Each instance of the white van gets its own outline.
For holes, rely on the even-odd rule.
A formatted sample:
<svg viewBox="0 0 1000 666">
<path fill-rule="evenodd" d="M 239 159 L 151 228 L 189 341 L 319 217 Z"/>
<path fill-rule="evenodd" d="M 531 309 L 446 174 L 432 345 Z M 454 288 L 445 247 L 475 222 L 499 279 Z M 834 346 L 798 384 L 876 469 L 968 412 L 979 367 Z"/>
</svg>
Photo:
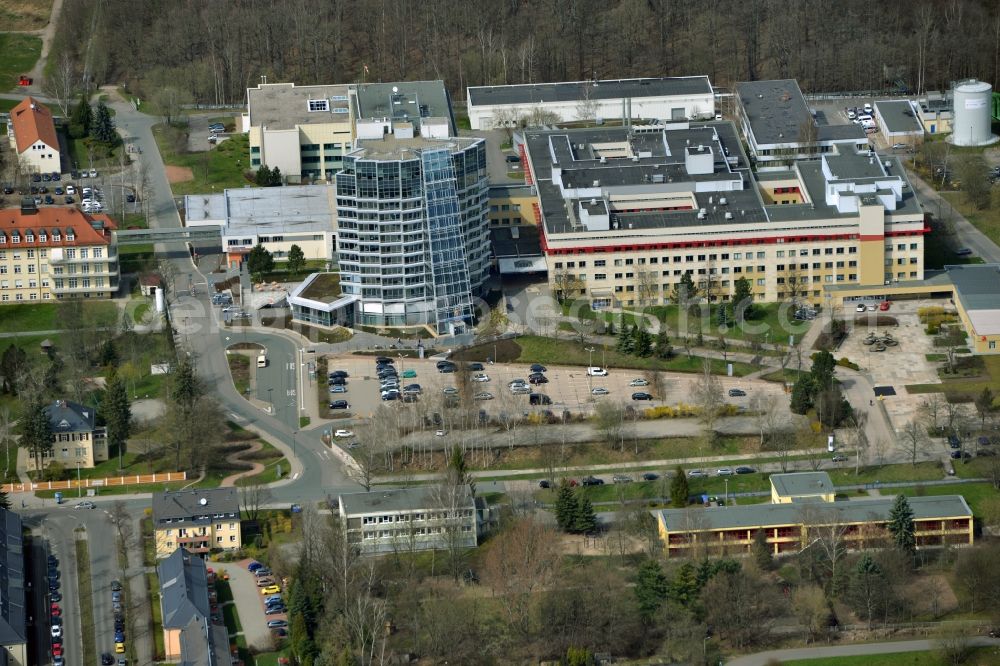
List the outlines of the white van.
<svg viewBox="0 0 1000 666">
<path fill-rule="evenodd" d="M 608 376 L 608 371 L 600 367 L 593 366 L 587 368 L 586 372 L 588 376 Z"/>
<path fill-rule="evenodd" d="M 258 355 L 257 360 L 257 368 L 264 368 L 267 366 L 267 362 L 266 353 L 263 352 Z"/>
</svg>

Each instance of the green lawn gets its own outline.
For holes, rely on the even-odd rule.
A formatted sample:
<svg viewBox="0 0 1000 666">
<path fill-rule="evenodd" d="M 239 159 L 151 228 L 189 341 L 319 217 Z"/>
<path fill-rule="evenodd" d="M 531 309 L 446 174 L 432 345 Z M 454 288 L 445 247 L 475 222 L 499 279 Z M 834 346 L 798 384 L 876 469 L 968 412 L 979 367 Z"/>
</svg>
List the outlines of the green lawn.
<svg viewBox="0 0 1000 666">
<path fill-rule="evenodd" d="M 220 192 L 227 188 L 238 188 L 250 184 L 244 176 L 244 172 L 249 170 L 249 149 L 247 136 L 242 134 L 234 135 L 214 148 L 203 152 L 190 153 L 176 147 L 187 144 L 179 136 L 184 130 L 159 124 L 153 130 L 164 163 L 169 165 L 190 168 L 193 176 L 192 180 L 172 184 L 171 188 L 175 196 L 201 193 Z"/>
<path fill-rule="evenodd" d="M 119 248 L 119 260 L 121 273 L 137 273 L 152 270 L 156 265 L 156 261 L 154 251 L 154 244 L 144 244 L 126 245 Z"/>
<path fill-rule="evenodd" d="M 792 368 L 787 368 L 783 370 L 778 370 L 762 375 L 761 378 L 766 381 L 781 383 L 794 383 L 800 375 L 805 375 L 809 373 L 804 371 L 801 372 Z"/>
<path fill-rule="evenodd" d="M 238 613 L 235 604 L 231 603 L 222 607 L 224 621 L 230 636 L 238 632 L 242 631 L 242 626 L 240 622 Z"/>
<path fill-rule="evenodd" d="M 159 661 L 163 659 L 165 655 L 165 647 L 163 639 L 162 622 L 162 612 L 159 597 L 159 582 L 156 572 L 146 572 L 145 577 L 152 614 L 152 626 L 151 630 L 154 638 L 154 651 L 156 660 Z"/>
<path fill-rule="evenodd" d="M 0 90 L 13 90 L 18 88 L 17 83 L 20 75 L 29 73 L 34 66 L 41 54 L 42 41 L 39 37 L 31 35 L 8 33 L 0 33 Z"/>
<path fill-rule="evenodd" d="M 95 624 L 93 608 L 93 594 L 91 578 L 91 565 L 88 540 L 75 540 L 78 594 L 83 648 L 83 663 L 97 663 L 98 656 L 95 639 Z"/>
<path fill-rule="evenodd" d="M 989 483 L 979 482 L 977 483 L 964 483 L 952 485 L 915 486 L 892 489 L 895 493 L 910 496 L 924 496 L 963 495 L 974 515 L 982 516 L 986 501 L 1000 498 L 1000 493 Z"/>
<path fill-rule="evenodd" d="M 924 651 L 841 657 L 830 657 L 813 659 L 793 660 L 781 662 L 783 666 L 947 666 L 948 663 L 941 654 L 935 651 Z M 991 648 L 975 648 L 972 653 L 972 657 L 963 663 L 969 666 L 976 666 L 996 663 L 995 649 Z"/>
<path fill-rule="evenodd" d="M 939 462 L 921 462 L 915 466 L 908 464 L 887 465 L 880 468 L 876 467 L 861 467 L 861 475 L 855 475 L 853 469 L 838 469 L 829 471 L 830 478 L 835 486 L 841 486 L 873 483 L 877 481 L 882 483 L 937 480 L 945 478 L 944 470 Z M 885 494 L 891 494 L 896 491 L 890 488 L 885 490 Z"/>
<path fill-rule="evenodd" d="M 926 393 L 939 392 L 944 393 L 949 401 L 958 402 L 974 400 L 985 388 L 990 388 L 995 394 L 1000 390 L 1000 357 L 984 355 L 976 358 L 983 363 L 983 372 L 975 377 L 950 379 L 945 379 L 940 383 L 907 385 L 906 388 L 909 393 Z"/>
<path fill-rule="evenodd" d="M 766 339 L 771 342 L 782 343 L 787 342 L 789 334 L 799 338 L 809 330 L 813 322 L 790 319 L 791 309 L 786 307 L 785 317 L 781 316 L 780 303 L 757 303 L 752 306 L 751 317 L 743 325 L 720 328 L 718 324 L 717 306 L 713 305 L 708 316 L 709 311 L 707 303 L 703 307 L 692 307 L 686 317 L 682 315 L 682 309 L 676 304 L 646 308 L 647 312 L 657 317 L 661 322 L 665 321 L 670 331 L 679 336 L 696 336 L 699 331 L 705 335 L 718 336 L 723 335 L 730 339 Z"/>
<path fill-rule="evenodd" d="M 992 196 L 992 204 L 989 208 L 982 210 L 977 210 L 966 202 L 964 194 L 957 192 L 940 192 L 939 194 L 944 198 L 960 213 L 995 243 L 1000 243 L 1000 189 L 993 187 Z"/>
<path fill-rule="evenodd" d="M 121 220 L 120 227 L 124 229 L 148 229 L 148 221 L 145 215 L 141 213 L 126 213 L 123 220 Z"/>
<path fill-rule="evenodd" d="M 266 467 L 258 474 L 243 478 L 237 481 L 236 485 L 241 486 L 249 484 L 252 480 L 267 483 L 279 480 L 277 473 L 279 465 L 283 475 L 287 476 L 290 469 L 290 465 L 283 454 L 276 448 L 267 442 L 262 441 L 262 449 L 254 454 L 250 460 L 261 463 Z"/>
<path fill-rule="evenodd" d="M 13 99 L 0 99 L 0 113 L 7 113 L 17 105 L 21 100 Z"/>
<path fill-rule="evenodd" d="M 3 306 L 3 317 L 0 317 L 0 332 L 24 332 L 59 329 L 58 313 L 59 305 L 55 303 L 20 303 Z M 114 303 L 107 301 L 83 301 L 84 315 L 98 326 L 114 326 L 117 319 L 117 308 Z"/>
<path fill-rule="evenodd" d="M 603 351 L 598 345 L 592 355 L 587 350 L 587 345 L 576 341 L 530 335 L 520 337 L 513 341 L 504 341 L 507 346 L 512 345 L 518 348 L 516 362 L 555 365 L 575 365 L 584 367 L 592 363 L 598 365 L 605 362 L 610 369 L 621 368 L 683 372 L 701 372 L 703 357 L 679 354 L 668 360 L 663 360 L 651 357 L 645 358 L 618 353 L 612 348 Z M 482 360 L 492 355 L 494 345 L 488 344 L 461 351 L 456 357 L 460 360 Z M 734 375 L 741 376 L 754 372 L 757 368 L 747 363 L 732 362 Z M 726 364 L 720 356 L 711 358 L 712 371 L 717 374 L 726 374 Z M 498 353 L 502 362 L 504 357 Z"/>
</svg>

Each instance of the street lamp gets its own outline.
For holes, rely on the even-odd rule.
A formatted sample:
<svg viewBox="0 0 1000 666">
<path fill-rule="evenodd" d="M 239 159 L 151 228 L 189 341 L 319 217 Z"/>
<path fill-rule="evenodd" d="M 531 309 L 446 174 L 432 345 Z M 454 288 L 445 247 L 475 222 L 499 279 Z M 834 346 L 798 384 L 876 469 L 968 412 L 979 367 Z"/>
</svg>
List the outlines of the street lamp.
<svg viewBox="0 0 1000 666">
<path fill-rule="evenodd" d="M 273 387 L 270 387 L 266 390 L 268 390 L 268 401 L 270 406 L 270 410 L 273 416 L 274 413 L 274 407 L 272 397 Z"/>
<path fill-rule="evenodd" d="M 595 349 L 594 347 L 589 347 L 585 349 L 589 352 L 588 368 L 587 373 L 588 387 L 588 391 L 592 392 L 592 383 L 591 374 L 589 368 L 592 367 L 592 356 Z"/>
</svg>

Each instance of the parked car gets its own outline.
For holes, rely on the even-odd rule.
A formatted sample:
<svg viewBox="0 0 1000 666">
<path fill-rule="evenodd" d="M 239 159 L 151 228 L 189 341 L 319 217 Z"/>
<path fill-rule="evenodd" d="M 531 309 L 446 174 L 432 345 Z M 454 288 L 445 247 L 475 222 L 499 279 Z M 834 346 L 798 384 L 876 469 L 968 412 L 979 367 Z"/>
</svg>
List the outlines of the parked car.
<svg viewBox="0 0 1000 666">
<path fill-rule="evenodd" d="M 490 381 L 490 377 L 484 373 L 480 373 L 472 376 L 472 381 L 479 383 L 484 383 Z"/>
<path fill-rule="evenodd" d="M 286 608 L 282 606 L 278 607 L 266 608 L 264 614 L 267 615 L 283 614 L 286 612 Z"/>
<path fill-rule="evenodd" d="M 491 400 L 495 397 L 491 393 L 487 392 L 479 392 L 474 395 L 474 400 Z"/>
<path fill-rule="evenodd" d="M 584 486 L 595 486 L 604 484 L 604 480 L 600 478 L 592 476 L 587 476 L 582 479 L 581 484 Z"/>
<path fill-rule="evenodd" d="M 455 373 L 457 369 L 456 365 L 452 363 L 448 363 L 440 366 L 438 368 L 439 373 L 446 374 Z"/>
<path fill-rule="evenodd" d="M 543 373 L 547 371 L 547 368 L 543 365 L 535 363 L 531 365 L 529 369 L 533 373 Z"/>
<path fill-rule="evenodd" d="M 288 621 L 279 619 L 277 620 L 271 620 L 267 622 L 268 628 L 279 628 L 288 626 Z"/>
<path fill-rule="evenodd" d="M 609 395 L 610 391 L 603 387 L 594 387 L 591 391 L 592 395 L 598 396 Z"/>
<path fill-rule="evenodd" d="M 631 395 L 633 401 L 649 401 L 653 400 L 653 396 L 649 393 L 645 392 L 636 392 Z"/>
<path fill-rule="evenodd" d="M 890 308 L 890 301 L 882 301 L 879 305 L 879 310 L 882 311 L 888 311 Z"/>
<path fill-rule="evenodd" d="M 724 468 L 719 468 L 716 472 L 717 476 L 730 476 L 734 475 L 734 471 L 730 468 L 726 467 L 722 467 Z"/>
<path fill-rule="evenodd" d="M 589 376 L 607 376 L 609 372 L 605 369 L 600 367 L 588 367 L 586 370 L 586 374 Z"/>
<path fill-rule="evenodd" d="M 658 479 L 659 475 L 654 472 L 646 472 L 642 474 L 643 481 L 654 481 Z"/>
<path fill-rule="evenodd" d="M 265 595 L 280 593 L 282 589 L 277 585 L 272 585 L 266 587 L 261 590 L 261 593 Z"/>
<path fill-rule="evenodd" d="M 949 447 L 953 449 L 957 449 L 961 447 L 960 441 L 958 437 L 954 435 L 949 435 L 947 438 L 947 443 Z"/>
<path fill-rule="evenodd" d="M 685 474 L 687 478 L 703 478 L 708 476 L 707 473 L 702 470 L 694 469 L 696 470 L 686 470 Z"/>
<path fill-rule="evenodd" d="M 728 397 L 744 397 L 748 394 L 744 390 L 736 388 L 728 389 Z"/>
<path fill-rule="evenodd" d="M 832 457 L 832 462 L 837 463 L 844 462 L 848 462 L 848 456 L 841 454 L 837 454 Z"/>
<path fill-rule="evenodd" d="M 352 437 L 355 435 L 352 431 L 345 429 L 339 429 L 334 432 L 334 437 L 341 438 L 345 438 Z"/>
<path fill-rule="evenodd" d="M 328 391 L 332 394 L 339 394 L 346 393 L 348 390 L 345 385 L 331 385 Z"/>
<path fill-rule="evenodd" d="M 866 308 L 863 303 L 859 303 L 856 307 L 856 312 L 862 313 L 861 312 L 866 312 Z"/>
<path fill-rule="evenodd" d="M 88 500 L 89 501 L 84 501 L 78 502 L 75 506 L 75 508 L 80 509 L 95 509 L 97 505 L 93 502 Z"/>
<path fill-rule="evenodd" d="M 467 365 L 467 370 L 471 372 L 478 372 L 484 370 L 484 364 L 477 362 L 472 362 Z"/>
<path fill-rule="evenodd" d="M 630 476 L 622 474 L 618 474 L 613 476 L 613 483 L 620 484 L 631 483 L 634 479 Z"/>
<path fill-rule="evenodd" d="M 553 486 L 552 485 L 550 481 L 546 479 L 544 479 L 539 481 L 539 488 L 545 489 L 549 489 Z"/>
<path fill-rule="evenodd" d="M 329 409 L 334 410 L 347 410 L 350 406 L 346 400 L 336 400 L 329 403 Z"/>
<path fill-rule="evenodd" d="M 102 666 L 113 666 L 114 662 L 114 659 L 110 653 L 105 652 L 101 656 L 101 662 Z"/>
<path fill-rule="evenodd" d="M 738 466 L 735 470 L 736 474 L 748 474 L 755 473 L 756 469 L 752 467 L 746 466 Z"/>
<path fill-rule="evenodd" d="M 265 568 L 265 565 L 257 561 L 252 561 L 247 565 L 248 571 L 253 573 L 260 569 Z"/>
<path fill-rule="evenodd" d="M 629 384 L 630 387 L 644 387 L 649 385 L 649 383 L 646 379 L 640 378 L 636 378 L 631 380 Z"/>
</svg>

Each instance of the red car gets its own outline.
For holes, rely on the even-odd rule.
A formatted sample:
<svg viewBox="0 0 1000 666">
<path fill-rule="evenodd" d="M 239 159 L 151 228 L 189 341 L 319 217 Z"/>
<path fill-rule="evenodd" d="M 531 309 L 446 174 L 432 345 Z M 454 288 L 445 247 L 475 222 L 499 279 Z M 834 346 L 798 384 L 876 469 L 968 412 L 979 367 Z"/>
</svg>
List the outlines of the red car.
<svg viewBox="0 0 1000 666">
<path fill-rule="evenodd" d="M 53 657 L 54 656 L 62 656 L 63 652 L 62 647 L 61 645 L 53 645 L 52 650 Z"/>
<path fill-rule="evenodd" d="M 880 311 L 888 311 L 890 308 L 890 301 L 882 301 L 879 306 Z"/>
<path fill-rule="evenodd" d="M 55 603 L 51 603 L 51 615 L 54 616 L 60 616 L 61 614 L 61 609 L 59 605 Z"/>
</svg>

